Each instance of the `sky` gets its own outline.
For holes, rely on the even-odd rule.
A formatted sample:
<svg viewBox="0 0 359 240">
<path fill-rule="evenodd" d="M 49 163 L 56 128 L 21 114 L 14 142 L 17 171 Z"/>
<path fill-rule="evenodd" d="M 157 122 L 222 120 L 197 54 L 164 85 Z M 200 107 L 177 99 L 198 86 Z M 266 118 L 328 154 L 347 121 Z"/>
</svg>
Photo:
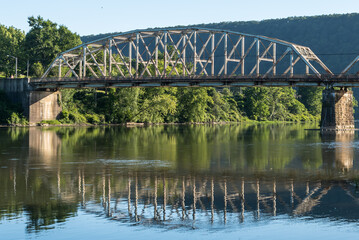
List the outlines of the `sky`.
<svg viewBox="0 0 359 240">
<path fill-rule="evenodd" d="M 328 14 L 354 13 L 359 11 L 359 0 L 176 0 L 60 0 L 0 0 L 0 24 L 7 26 L 13 26 L 27 32 L 29 29 L 27 21 L 28 16 L 41 16 L 58 24 L 67 26 L 71 31 L 76 32 L 81 36 L 85 35 L 114 32 L 121 32 L 154 27 L 161 27 L 207 23 L 213 23 L 229 21 L 244 21 L 291 17 L 296 16 L 311 16 Z"/>
</svg>

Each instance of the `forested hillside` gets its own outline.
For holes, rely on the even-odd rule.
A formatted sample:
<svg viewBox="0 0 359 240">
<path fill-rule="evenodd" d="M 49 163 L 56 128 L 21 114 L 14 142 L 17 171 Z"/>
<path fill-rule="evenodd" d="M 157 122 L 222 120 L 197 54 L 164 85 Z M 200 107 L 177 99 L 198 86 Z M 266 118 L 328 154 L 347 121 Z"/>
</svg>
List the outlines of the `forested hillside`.
<svg viewBox="0 0 359 240">
<path fill-rule="evenodd" d="M 344 69 L 355 56 L 359 55 L 359 14 L 346 14 L 342 15 L 328 15 L 309 17 L 296 17 L 281 19 L 276 19 L 259 21 L 239 22 L 226 22 L 207 24 L 192 25 L 192 26 L 205 28 L 229 30 L 237 32 L 247 33 L 267 36 L 284 40 L 298 44 L 310 47 L 334 73 L 339 73 Z M 82 42 L 87 42 L 107 35 L 109 34 L 98 34 L 100 35 L 81 36 Z"/>
<path fill-rule="evenodd" d="M 267 20 L 259 22 L 226 22 L 215 24 L 205 24 L 196 26 L 220 29 L 226 29 L 240 32 L 256 34 L 277 38 L 310 47 L 329 68 L 335 73 L 341 72 L 352 59 L 359 54 L 359 14 L 347 14 L 345 15 L 331 15 L 311 17 L 301 17 L 271 20 Z"/>
</svg>

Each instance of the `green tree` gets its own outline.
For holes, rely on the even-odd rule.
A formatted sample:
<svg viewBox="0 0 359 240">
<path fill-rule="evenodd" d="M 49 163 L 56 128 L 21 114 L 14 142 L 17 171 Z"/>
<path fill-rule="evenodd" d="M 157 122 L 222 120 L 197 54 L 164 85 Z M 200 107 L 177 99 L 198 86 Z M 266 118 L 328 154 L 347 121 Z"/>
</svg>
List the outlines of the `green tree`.
<svg viewBox="0 0 359 240">
<path fill-rule="evenodd" d="M 20 30 L 13 27 L 7 27 L 0 24 L 0 72 L 4 72 L 5 76 L 8 77 L 15 74 L 15 60 L 7 55 L 10 55 L 18 58 L 20 68 L 20 63 L 22 63 L 24 59 L 23 54 L 23 44 L 25 37 L 24 32 Z"/>
<path fill-rule="evenodd" d="M 208 103 L 213 104 L 213 99 L 208 95 L 207 88 L 179 88 L 177 93 L 178 105 L 178 118 L 179 122 L 207 122 L 212 120 L 210 115 L 208 112 Z"/>
<path fill-rule="evenodd" d="M 303 103 L 308 110 L 309 113 L 315 116 L 317 116 L 321 114 L 322 109 L 322 94 L 323 88 L 314 87 L 310 87 L 304 88 L 305 87 L 301 87 L 299 88 L 298 89 L 298 93 L 300 101 Z"/>
<path fill-rule="evenodd" d="M 142 122 L 158 123 L 169 122 L 175 121 L 174 120 L 177 109 L 177 100 L 174 95 L 166 94 L 163 94 L 152 97 L 154 98 L 146 98 L 141 105 L 141 108 L 138 115 L 138 119 Z"/>
<path fill-rule="evenodd" d="M 261 88 L 255 87 L 253 88 L 246 88 L 244 92 L 245 111 L 248 117 L 255 120 L 269 120 L 274 121 L 278 120 L 282 121 L 299 120 L 309 120 L 313 118 L 308 112 L 304 105 L 296 99 L 296 91 L 291 88 Z"/>
<path fill-rule="evenodd" d="M 41 77 L 43 75 L 44 71 L 43 65 L 39 62 L 37 62 L 32 65 L 32 69 L 33 75 L 37 77 Z"/>
<path fill-rule="evenodd" d="M 138 100 L 141 89 L 139 88 L 134 88 L 126 89 L 122 88 L 120 89 L 111 89 L 108 95 L 99 101 L 99 112 L 106 116 L 106 120 L 110 123 L 122 123 L 135 121 L 135 119 L 138 114 Z"/>
<path fill-rule="evenodd" d="M 236 101 L 234 99 L 232 94 L 228 88 L 225 88 L 222 93 L 218 91 L 214 88 L 209 88 L 208 93 L 210 97 L 211 97 L 213 101 L 210 101 L 208 106 L 209 108 L 209 112 L 211 115 L 212 121 L 238 121 L 241 119 L 241 115 L 238 108 Z"/>
<path fill-rule="evenodd" d="M 46 68 L 55 58 L 57 54 L 61 52 L 81 44 L 81 40 L 78 34 L 71 32 L 67 27 L 63 26 L 59 26 L 49 20 L 45 20 L 39 16 L 35 18 L 33 16 L 28 18 L 28 22 L 31 29 L 26 35 L 24 44 L 26 51 L 27 55 L 31 62 L 39 62 Z"/>
<path fill-rule="evenodd" d="M 270 114 L 270 110 L 268 105 L 269 103 L 268 101 L 269 99 L 265 97 L 268 95 L 268 88 L 260 88 L 254 87 L 256 88 L 246 88 L 244 92 L 245 98 L 245 108 L 244 110 L 249 118 L 251 119 L 258 120 L 267 120 L 267 119 Z"/>
</svg>

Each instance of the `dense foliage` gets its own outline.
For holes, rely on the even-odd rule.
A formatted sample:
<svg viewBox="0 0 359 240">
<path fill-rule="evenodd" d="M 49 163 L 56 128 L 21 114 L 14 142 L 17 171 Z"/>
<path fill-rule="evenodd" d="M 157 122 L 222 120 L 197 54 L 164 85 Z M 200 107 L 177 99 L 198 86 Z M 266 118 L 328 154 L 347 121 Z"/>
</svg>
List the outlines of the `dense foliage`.
<svg viewBox="0 0 359 240">
<path fill-rule="evenodd" d="M 13 27 L 7 27 L 0 24 L 0 71 L 5 78 L 15 74 L 15 61 L 13 57 L 18 57 L 18 73 L 24 75 L 27 70 L 27 62 L 30 66 L 30 76 L 40 76 L 43 72 L 45 67 L 51 63 L 57 54 L 80 44 L 81 42 L 79 35 L 73 33 L 66 27 L 61 25 L 59 26 L 49 20 L 45 20 L 41 16 L 36 17 L 29 17 L 28 22 L 31 30 L 26 34 L 22 31 Z"/>
<path fill-rule="evenodd" d="M 19 56 L 20 60 L 23 56 L 23 47 L 25 35 L 22 31 L 13 27 L 6 27 L 0 24 L 0 77 L 2 72 L 3 77 L 9 77 L 15 74 L 15 63 L 14 56 Z"/>
<path fill-rule="evenodd" d="M 92 124 L 107 123 L 144 122 L 150 123 L 197 122 L 248 121 L 249 119 L 264 121 L 264 120 L 275 121 L 300 121 L 317 120 L 318 116 L 311 115 L 300 101 L 296 99 L 296 91 L 291 88 L 247 88 L 240 91 L 232 91 L 226 88 L 220 90 L 213 88 L 133 88 L 129 89 L 111 89 L 109 92 L 89 90 L 62 90 L 62 104 L 63 110 L 61 123 L 92 123 Z"/>
<path fill-rule="evenodd" d="M 29 17 L 28 22 L 31 29 L 26 35 L 24 44 L 25 52 L 34 65 L 33 66 L 31 74 L 39 76 L 41 75 L 43 70 L 38 71 L 44 66 L 47 66 L 53 61 L 57 54 L 68 49 L 70 49 L 82 43 L 78 34 L 73 33 L 66 27 L 62 25 L 59 26 L 49 20 L 45 20 L 39 16 L 37 18 L 33 17 Z"/>
</svg>

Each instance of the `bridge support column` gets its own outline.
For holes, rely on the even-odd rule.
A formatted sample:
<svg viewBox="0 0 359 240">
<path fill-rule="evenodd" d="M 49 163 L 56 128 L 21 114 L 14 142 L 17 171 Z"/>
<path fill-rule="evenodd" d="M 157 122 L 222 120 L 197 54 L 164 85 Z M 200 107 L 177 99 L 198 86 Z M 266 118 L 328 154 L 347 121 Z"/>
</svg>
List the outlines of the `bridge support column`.
<svg viewBox="0 0 359 240">
<path fill-rule="evenodd" d="M 41 122 L 43 120 L 53 120 L 57 119 L 62 109 L 60 105 L 60 101 L 61 95 L 59 91 L 55 92 L 47 91 L 30 91 L 29 98 L 29 114 L 28 118 L 30 124 Z"/>
<path fill-rule="evenodd" d="M 343 90 L 325 89 L 323 92 L 322 107 L 321 124 L 321 131 L 339 131 L 354 130 L 353 100 L 353 91 Z"/>
</svg>

